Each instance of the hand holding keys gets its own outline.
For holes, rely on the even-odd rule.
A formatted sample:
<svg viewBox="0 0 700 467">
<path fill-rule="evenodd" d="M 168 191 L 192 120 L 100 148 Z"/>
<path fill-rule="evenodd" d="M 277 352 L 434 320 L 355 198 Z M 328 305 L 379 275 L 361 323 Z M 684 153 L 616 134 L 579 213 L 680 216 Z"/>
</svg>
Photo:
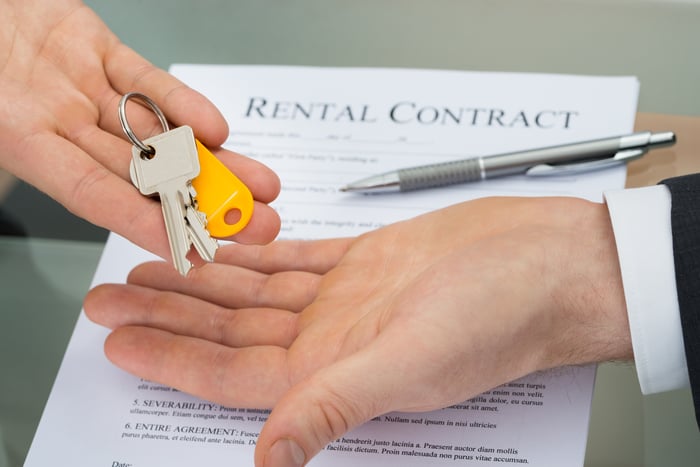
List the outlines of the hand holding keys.
<svg viewBox="0 0 700 467">
<path fill-rule="evenodd" d="M 208 222 L 215 226 L 215 234 L 222 236 L 231 235 L 243 229 L 253 214 L 253 197 L 247 187 L 195 139 L 192 129 L 187 125 L 170 130 L 165 117 L 152 100 L 142 94 L 130 93 L 123 96 L 119 108 L 119 116 L 122 127 L 133 144 L 130 171 L 132 181 L 142 194 L 148 196 L 159 195 L 174 265 L 182 275 L 186 275 L 192 265 L 186 256 L 193 245 L 199 255 L 208 262 L 213 260 L 218 244 L 207 229 Z M 142 141 L 136 137 L 127 122 L 125 114 L 126 103 L 131 97 L 143 101 L 155 112 L 164 128 L 164 133 Z M 225 216 L 229 210 L 237 210 L 240 214 L 238 220 L 233 224 L 226 223 Z M 199 211 L 200 202 L 205 212 Z M 193 186 L 194 182 L 198 188 L 199 194 Z"/>
</svg>

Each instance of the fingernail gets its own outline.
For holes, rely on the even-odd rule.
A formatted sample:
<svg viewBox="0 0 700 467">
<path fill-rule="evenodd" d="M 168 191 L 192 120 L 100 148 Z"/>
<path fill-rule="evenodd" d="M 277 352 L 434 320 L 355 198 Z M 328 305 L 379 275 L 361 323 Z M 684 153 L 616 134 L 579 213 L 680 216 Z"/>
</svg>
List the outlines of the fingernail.
<svg viewBox="0 0 700 467">
<path fill-rule="evenodd" d="M 300 467 L 304 464 L 305 458 L 305 454 L 298 444 L 289 439 L 280 439 L 273 444 L 265 458 L 264 467 Z"/>
</svg>

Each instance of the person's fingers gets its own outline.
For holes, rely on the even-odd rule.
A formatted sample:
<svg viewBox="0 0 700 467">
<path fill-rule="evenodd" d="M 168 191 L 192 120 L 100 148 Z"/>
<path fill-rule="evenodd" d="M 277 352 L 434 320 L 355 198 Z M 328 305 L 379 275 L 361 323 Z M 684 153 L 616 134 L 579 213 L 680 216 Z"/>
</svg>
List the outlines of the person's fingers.
<svg viewBox="0 0 700 467">
<path fill-rule="evenodd" d="M 72 134 L 69 139 L 81 149 L 94 158 L 99 163 L 125 180 L 130 182 L 129 166 L 132 157 L 131 148 L 131 144 L 125 141 L 121 138 L 103 130 L 94 125 L 84 125 L 81 129 Z"/>
<path fill-rule="evenodd" d="M 247 157 L 222 148 L 211 147 L 209 148 L 220 161 L 250 189 L 255 199 L 265 203 L 271 202 L 278 196 L 280 189 L 280 181 L 276 174 L 266 166 L 259 162 Z M 115 148 L 113 152 L 119 151 L 122 160 L 126 160 L 127 164 L 131 157 L 132 142 L 128 140 L 119 122 L 118 111 L 119 102 L 122 96 L 111 91 L 108 96 L 101 96 L 95 104 L 99 107 L 100 118 L 98 123 L 99 127 L 123 140 L 122 144 L 115 143 Z M 139 139 L 143 140 L 163 132 L 163 127 L 152 110 L 142 105 L 140 101 L 136 100 L 127 102 L 125 109 L 126 122 Z M 94 135 L 98 129 L 84 123 L 76 130 L 72 130 L 69 139 L 73 140 L 80 137 L 81 147 L 84 143 L 86 136 Z M 99 157 L 100 145 L 95 145 L 93 150 L 85 150 L 90 154 L 94 154 L 98 160 L 103 161 Z M 183 125 L 196 126 L 194 121 L 186 121 Z M 195 132 L 195 137 L 201 139 L 199 134 Z"/>
<path fill-rule="evenodd" d="M 87 294 L 84 304 L 85 313 L 93 321 L 109 328 L 114 329 L 125 326 L 141 326 L 158 328 L 176 334 L 199 338 L 230 347 L 241 347 L 259 345 L 273 345 L 287 348 L 298 334 L 297 323 L 297 315 L 289 311 L 270 308 L 252 308 L 232 310 L 188 296 L 131 285 L 104 284 L 94 288 Z"/>
<path fill-rule="evenodd" d="M 72 141 L 101 164 L 124 179 L 130 182 L 129 167 L 132 156 L 132 144 L 101 130 L 97 126 L 89 125 L 82 125 L 81 130 L 76 130 L 69 136 Z M 250 179 L 253 183 L 251 190 L 255 199 L 272 200 L 276 196 L 279 190 L 279 179 L 271 170 L 243 156 L 223 150 L 218 154 L 226 157 L 225 163 L 234 164 L 240 169 L 239 175 L 243 178 L 246 184 Z M 263 202 L 256 202 L 253 216 L 247 226 L 242 231 L 228 239 L 244 243 L 267 243 L 273 240 L 279 231 L 281 222 L 278 214 Z M 133 191 L 138 192 L 134 186 Z"/>
<path fill-rule="evenodd" d="M 133 145 L 122 138 L 105 131 L 94 125 L 83 125 L 79 130 L 74 132 L 69 139 L 100 163 L 126 180 L 130 180 L 129 167 L 132 156 Z M 224 150 L 219 150 L 217 155 L 228 168 L 238 176 L 251 191 L 254 198 L 262 203 L 267 203 L 273 201 L 279 193 L 279 178 L 268 168 L 258 162 L 241 155 Z M 273 225 L 269 230 L 279 231 Z M 265 214 L 261 218 L 267 219 L 269 215 Z"/>
<path fill-rule="evenodd" d="M 130 182 L 124 180 L 107 169 L 72 143 L 49 132 L 41 132 L 24 141 L 23 152 L 32 156 L 25 163 L 9 168 L 19 177 L 31 184 L 37 186 L 76 215 L 128 238 L 140 246 L 165 258 L 169 258 L 169 248 L 161 208 L 159 203 L 140 194 Z"/>
<path fill-rule="evenodd" d="M 182 336 L 154 328 L 126 326 L 115 330 L 107 337 L 104 347 L 106 356 L 117 366 L 135 375 L 173 387 L 181 391 L 224 405 L 238 407 L 271 407 L 289 387 L 286 349 L 275 346 L 258 346 L 236 349 L 193 337 Z"/>
<path fill-rule="evenodd" d="M 99 126 L 107 132 L 118 136 L 121 141 L 115 139 L 112 147 L 107 150 L 106 137 L 96 138 L 98 130 L 91 125 L 82 124 L 78 129 L 71 132 L 69 139 L 73 140 L 102 163 L 111 168 L 116 164 L 116 170 L 121 176 L 128 175 L 128 164 L 131 158 L 132 144 L 126 137 L 119 122 L 118 113 L 118 104 L 121 96 L 111 91 L 108 97 L 101 98 L 97 103 L 100 114 Z M 251 191 L 255 199 L 265 203 L 271 202 L 278 196 L 280 189 L 280 181 L 276 174 L 263 164 L 247 157 L 221 148 L 212 151 L 218 159 L 224 163 Z M 127 103 L 125 115 L 127 123 L 136 134 L 139 139 L 144 140 L 151 136 L 162 133 L 163 129 L 152 110 L 141 105 L 136 102 Z M 110 152 L 109 157 L 100 155 L 106 151 Z M 195 122 L 189 120 L 188 125 L 195 126 Z M 195 136 L 200 138 L 196 132 Z"/>
<path fill-rule="evenodd" d="M 273 242 L 267 245 L 244 245 L 230 244 L 219 249 L 216 258 L 216 262 L 238 266 L 269 274 L 282 271 L 305 271 L 320 274 L 324 274 L 337 265 L 354 240 L 350 238 L 342 238 L 340 239 L 328 239 L 313 241 L 285 240 Z"/>
<path fill-rule="evenodd" d="M 130 182 L 119 177 L 68 141 L 46 131 L 28 139 L 23 150 L 32 155 L 31 161 L 25 164 L 18 164 L 14 173 L 31 184 L 40 188 L 76 215 L 128 238 L 140 246 L 167 259 L 171 258 L 161 208 L 157 201 L 143 196 Z M 233 237 L 237 242 L 264 243 L 271 241 L 279 232 L 280 218 L 270 206 L 256 202 L 253 216 L 245 229 Z M 102 156 L 106 158 L 115 157 L 114 168 L 123 162 L 117 162 L 118 155 L 109 150 Z M 113 138 L 103 133 L 103 143 L 109 145 Z M 55 157 L 58 152 L 62 157 Z M 96 142 L 84 144 L 100 144 Z"/>
<path fill-rule="evenodd" d="M 219 111 L 207 98 L 187 86 L 169 73 L 156 67 L 122 43 L 108 51 L 105 63 L 105 68 L 110 81 L 117 93 L 124 94 L 134 91 L 139 92 L 149 97 L 156 103 L 175 126 L 190 125 L 199 139 L 208 147 L 219 147 L 225 142 L 229 134 L 228 125 Z"/>
<path fill-rule="evenodd" d="M 74 142 L 101 163 L 124 178 L 129 179 L 129 163 L 132 157 L 133 143 L 127 140 L 120 126 L 118 135 L 113 135 L 110 130 L 104 131 L 91 124 L 82 124 L 68 135 L 68 139 Z M 271 202 L 278 196 L 280 189 L 280 181 L 277 175 L 265 165 L 248 157 L 220 148 L 213 151 L 216 157 L 251 190 L 253 198 L 263 203 Z M 132 104 L 129 108 L 128 121 L 133 130 L 144 135 L 141 139 L 145 139 L 152 134 L 161 134 L 163 130 L 152 114 L 148 115 L 147 110 L 138 105 Z M 148 126 L 150 133 L 144 131 L 139 125 L 139 121 Z M 115 107 L 113 119 L 117 120 Z M 139 116 L 134 119 L 132 115 Z"/>
<path fill-rule="evenodd" d="M 255 466 L 260 467 L 285 466 L 303 466 L 326 445 L 348 431 L 378 415 L 395 409 L 394 396 L 403 392 L 412 392 L 406 385 L 406 378 L 396 378 L 395 370 L 410 373 L 410 368 L 396 368 L 392 359 L 391 365 L 376 364 L 391 357 L 378 354 L 370 347 L 315 373 L 292 387 L 276 404 L 258 439 L 255 454 Z"/>
<path fill-rule="evenodd" d="M 268 275 L 243 268 L 215 263 L 208 263 L 201 267 L 190 270 L 187 277 L 183 277 L 169 265 L 161 262 L 149 262 L 138 266 L 129 274 L 128 283 L 156 289 L 178 292 L 229 308 L 267 307 L 299 312 L 315 299 L 321 277 L 312 273 L 291 271 Z"/>
</svg>

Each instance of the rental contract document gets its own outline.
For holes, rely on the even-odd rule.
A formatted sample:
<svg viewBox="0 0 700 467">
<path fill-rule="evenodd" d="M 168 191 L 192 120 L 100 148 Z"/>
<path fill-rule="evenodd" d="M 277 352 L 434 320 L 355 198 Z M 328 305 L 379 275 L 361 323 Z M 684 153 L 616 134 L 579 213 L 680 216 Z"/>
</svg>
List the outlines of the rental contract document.
<svg viewBox="0 0 700 467">
<path fill-rule="evenodd" d="M 310 239 L 355 235 L 438 208 L 479 197 L 499 195 L 538 196 L 576 196 L 601 202 L 604 190 L 624 187 L 624 166 L 580 174 L 536 179 L 518 176 L 415 192 L 368 196 L 338 191 L 346 183 L 368 176 L 405 167 L 619 135 L 632 132 L 639 88 L 636 78 L 390 69 L 176 65 L 170 71 L 217 104 L 230 124 L 229 148 L 268 164 L 282 178 L 282 194 L 273 205 L 284 219 L 280 238 Z M 127 467 L 252 466 L 256 438 L 270 412 L 269 406 L 253 409 L 221 406 L 133 376 L 111 365 L 103 355 L 103 342 L 108 331 L 80 316 L 26 461 L 26 466 Z M 336 439 L 309 464 L 316 467 L 345 467 L 512 466 L 565 467 L 583 465 L 595 371 L 594 366 L 560 368 L 513 381 L 458 404 L 429 413 L 387 413 Z M 123 282 L 132 266 L 153 258 L 121 237 L 110 236 L 93 282 Z"/>
</svg>

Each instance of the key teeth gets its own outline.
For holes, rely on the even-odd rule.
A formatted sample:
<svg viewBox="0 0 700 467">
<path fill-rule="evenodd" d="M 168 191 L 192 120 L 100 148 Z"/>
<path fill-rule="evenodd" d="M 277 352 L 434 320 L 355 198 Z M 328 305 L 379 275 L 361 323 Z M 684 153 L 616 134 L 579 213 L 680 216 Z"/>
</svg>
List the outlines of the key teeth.
<svg viewBox="0 0 700 467">
<path fill-rule="evenodd" d="M 197 193 L 197 192 L 190 182 L 188 185 L 188 189 L 190 197 L 189 198 L 189 206 L 193 207 L 196 210 L 198 210 Z"/>
<path fill-rule="evenodd" d="M 202 222 L 202 223 L 206 229 L 207 221 L 206 215 L 204 212 L 197 210 L 196 209 L 196 214 L 198 215 Z"/>
<path fill-rule="evenodd" d="M 186 212 L 186 226 L 190 242 L 195 248 L 200 256 L 209 262 L 213 261 L 215 253 L 219 246 L 217 241 L 213 239 L 206 228 L 206 215 L 190 206 L 188 206 Z"/>
</svg>

